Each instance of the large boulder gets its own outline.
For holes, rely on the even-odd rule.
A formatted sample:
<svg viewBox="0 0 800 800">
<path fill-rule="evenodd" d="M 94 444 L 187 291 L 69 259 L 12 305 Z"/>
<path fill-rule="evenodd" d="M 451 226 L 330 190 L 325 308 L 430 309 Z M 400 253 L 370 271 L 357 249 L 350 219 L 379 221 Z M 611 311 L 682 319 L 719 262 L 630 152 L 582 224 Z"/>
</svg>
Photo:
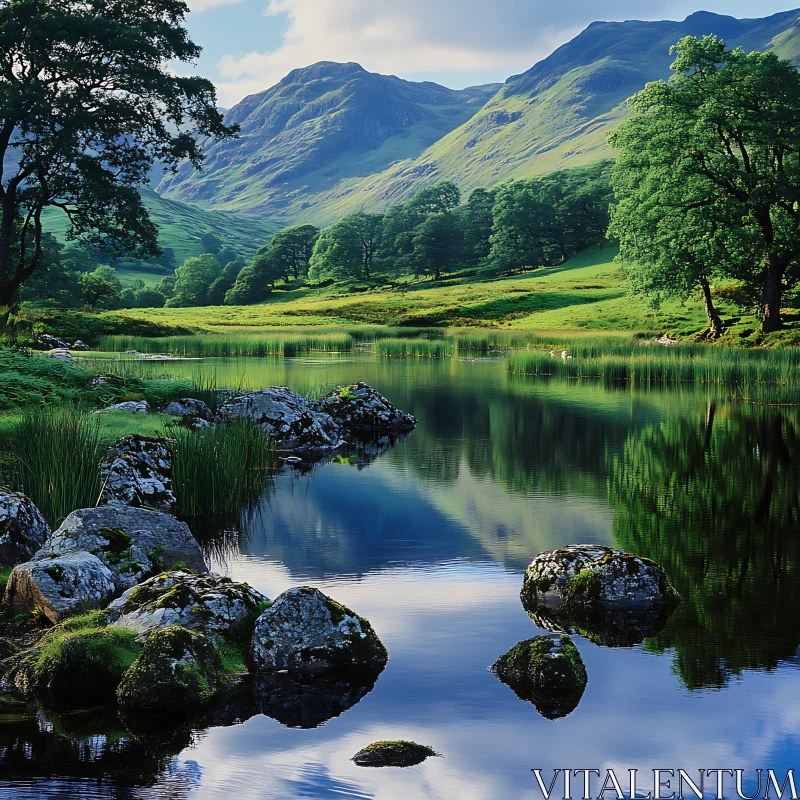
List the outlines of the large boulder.
<svg viewBox="0 0 800 800">
<path fill-rule="evenodd" d="M 342 428 L 326 413 L 316 408 L 305 398 L 295 394 L 285 387 L 273 387 L 239 395 L 223 403 L 219 410 L 221 416 L 228 419 L 247 418 L 256 422 L 268 433 L 281 448 L 293 450 L 328 450 L 335 449 L 344 444 Z"/>
<path fill-rule="evenodd" d="M 211 573 L 196 575 L 180 571 L 173 571 L 160 574 L 128 590 L 108 606 L 110 622 L 146 635 L 156 630 L 175 624 L 200 632 L 213 639 L 220 637 L 234 639 L 249 638 L 251 631 L 242 630 L 253 625 L 257 616 L 269 602 L 265 596 L 248 585 Z"/>
<path fill-rule="evenodd" d="M 579 652 L 570 637 L 564 634 L 545 634 L 532 639 L 520 642 L 495 662 L 491 668 L 492 672 L 522 699 L 533 703 L 542 715 L 551 719 L 565 716 L 576 708 L 587 685 L 587 673 Z"/>
<path fill-rule="evenodd" d="M 412 741 L 400 740 L 385 740 L 371 743 L 353 756 L 352 760 L 356 765 L 364 767 L 409 767 L 418 765 L 427 759 L 438 755 L 433 748 Z"/>
<path fill-rule="evenodd" d="M 329 670 L 322 673 L 296 672 L 274 672 L 257 674 L 253 682 L 253 697 L 260 712 L 291 728 L 311 729 L 322 725 L 353 707 L 373 689 L 383 668 L 369 669 L 347 669 Z"/>
<path fill-rule="evenodd" d="M 525 608 L 572 609 L 590 607 L 604 607 L 631 608 L 658 605 L 675 606 L 680 600 L 679 595 L 671 585 L 663 569 L 651 560 L 599 545 L 573 545 L 556 550 L 544 552 L 536 557 L 526 570 L 521 595 Z"/>
<path fill-rule="evenodd" d="M 257 620 L 253 634 L 251 656 L 253 666 L 260 671 L 316 671 L 339 668 L 382 668 L 388 659 L 387 651 L 367 620 L 312 587 L 299 587 L 283 592 Z"/>
<path fill-rule="evenodd" d="M 46 350 L 61 349 L 67 349 L 70 347 L 69 342 L 51 334 L 43 333 L 38 336 L 37 341 L 38 349 Z"/>
<path fill-rule="evenodd" d="M 215 417 L 209 406 L 203 401 L 192 398 L 181 398 L 181 399 L 173 401 L 163 410 L 163 414 L 182 418 L 187 417 L 203 420 L 207 422 L 212 422 Z"/>
<path fill-rule="evenodd" d="M 398 409 L 389 401 L 364 382 L 359 382 L 335 390 L 324 396 L 317 403 L 318 408 L 325 412 L 350 435 L 397 434 L 412 431 L 418 422 L 413 416 Z"/>
<path fill-rule="evenodd" d="M 126 401 L 110 405 L 103 409 L 98 410 L 92 413 L 119 412 L 142 414 L 149 414 L 151 410 L 147 400 L 141 400 L 139 401 Z"/>
<path fill-rule="evenodd" d="M 44 557 L 15 566 L 9 578 L 6 589 L 4 603 L 14 610 L 41 611 L 53 624 L 78 608 L 99 608 L 106 604 L 117 591 L 116 575 L 98 556 L 86 551 L 69 551 L 52 557 Z"/>
<path fill-rule="evenodd" d="M 51 532 L 50 527 L 32 501 L 24 495 L 0 486 L 0 564 L 13 565 L 26 561 L 42 546 Z"/>
<path fill-rule="evenodd" d="M 172 514 L 177 511 L 177 500 L 174 492 L 172 478 L 172 459 L 169 451 L 162 440 L 142 435 L 134 435 L 121 438 L 112 445 L 99 469 L 103 486 L 101 503 L 150 508 Z"/>
<path fill-rule="evenodd" d="M 186 712 L 193 710 L 209 700 L 226 685 L 223 667 L 220 657 L 213 643 L 203 635 L 179 626 L 173 625 L 157 631 L 148 638 L 141 654 L 124 675 L 117 689 L 117 702 L 125 709 L 166 713 L 171 711 Z"/>
</svg>

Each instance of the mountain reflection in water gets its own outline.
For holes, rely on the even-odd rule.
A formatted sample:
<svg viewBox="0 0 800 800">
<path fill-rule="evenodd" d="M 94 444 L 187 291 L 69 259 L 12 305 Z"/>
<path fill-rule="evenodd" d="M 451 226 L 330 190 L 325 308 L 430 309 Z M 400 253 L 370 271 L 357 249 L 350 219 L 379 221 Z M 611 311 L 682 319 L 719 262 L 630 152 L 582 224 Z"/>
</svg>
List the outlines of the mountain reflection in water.
<svg viewBox="0 0 800 800">
<path fill-rule="evenodd" d="M 286 385 L 296 390 L 363 379 L 420 421 L 414 434 L 368 460 L 344 456 L 307 470 L 283 469 L 250 515 L 248 528 L 207 542 L 215 567 L 273 597 L 290 586 L 312 583 L 370 620 L 389 651 L 390 662 L 373 686 L 338 686 L 325 710 L 316 685 L 257 691 L 172 729 L 153 731 L 108 711 L 66 714 L 35 707 L 0 711 L 0 797 L 223 797 L 235 792 L 238 798 L 347 797 L 515 798 L 537 796 L 530 769 L 614 765 L 630 768 L 731 766 L 748 770 L 791 767 L 800 739 L 795 722 L 800 706 L 798 582 L 800 561 L 800 460 L 797 409 L 743 405 L 706 391 L 610 391 L 590 382 L 568 384 L 508 376 L 499 362 L 383 360 L 367 353 L 362 357 L 203 362 L 221 384 Z M 630 639 L 574 634 L 590 679 L 577 708 L 560 721 L 547 720 L 496 680 L 487 667 L 514 644 L 541 633 L 518 600 L 524 567 L 540 551 L 583 541 L 610 544 L 660 562 L 685 601 L 668 619 Z M 427 743 L 446 756 L 407 770 L 361 770 L 348 759 L 372 740 L 402 738 Z"/>
</svg>

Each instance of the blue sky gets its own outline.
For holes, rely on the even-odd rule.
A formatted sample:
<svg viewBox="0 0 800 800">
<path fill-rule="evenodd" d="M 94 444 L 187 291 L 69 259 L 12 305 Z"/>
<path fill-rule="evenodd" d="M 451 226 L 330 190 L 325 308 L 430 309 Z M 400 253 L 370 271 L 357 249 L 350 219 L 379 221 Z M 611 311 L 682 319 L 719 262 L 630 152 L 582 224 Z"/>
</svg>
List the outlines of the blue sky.
<svg viewBox="0 0 800 800">
<path fill-rule="evenodd" d="M 781 2 L 774 0 L 656 0 L 605 0 L 601 3 L 584 0 L 375 0 L 187 0 L 192 10 L 187 21 L 194 38 L 205 50 L 195 71 L 213 80 L 218 87 L 220 104 L 228 108 L 247 94 L 267 89 L 292 69 L 322 60 L 357 61 L 370 70 L 417 80 L 433 80 L 453 88 L 498 81 L 525 70 L 594 20 L 655 19 L 680 19 L 700 9 L 737 16 L 759 17 L 800 7 L 800 0 Z"/>
</svg>

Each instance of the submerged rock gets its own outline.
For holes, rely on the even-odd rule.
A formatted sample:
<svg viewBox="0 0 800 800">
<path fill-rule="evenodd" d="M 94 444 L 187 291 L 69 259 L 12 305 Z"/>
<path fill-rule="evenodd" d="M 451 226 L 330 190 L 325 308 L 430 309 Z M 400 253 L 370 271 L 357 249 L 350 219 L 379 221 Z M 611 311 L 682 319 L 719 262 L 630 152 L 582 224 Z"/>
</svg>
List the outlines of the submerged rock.
<svg viewBox="0 0 800 800">
<path fill-rule="evenodd" d="M 51 531 L 49 526 L 33 502 L 23 494 L 0 486 L 0 564 L 12 565 L 27 561 L 45 542 Z"/>
<path fill-rule="evenodd" d="M 103 506 L 72 512 L 29 562 L 16 567 L 11 574 L 6 591 L 6 601 L 15 607 L 32 611 L 39 608 L 54 622 L 80 604 L 87 609 L 101 608 L 115 596 L 156 573 L 180 563 L 200 573 L 206 570 L 202 552 L 185 524 L 166 514 L 137 508 L 116 506 Z"/>
<path fill-rule="evenodd" d="M 411 741 L 393 740 L 374 742 L 356 753 L 351 760 L 359 766 L 370 767 L 409 767 L 417 765 L 423 762 L 428 758 L 438 756 L 435 750 L 427 746 Z"/>
<path fill-rule="evenodd" d="M 155 576 L 128 590 L 108 606 L 110 622 L 133 630 L 140 634 L 148 634 L 158 629 L 174 624 L 200 632 L 211 638 L 241 638 L 243 633 L 248 639 L 250 633 L 242 630 L 255 622 L 255 615 L 261 612 L 269 601 L 265 596 L 248 585 L 211 573 L 196 575 L 180 571 L 172 571 Z"/>
<path fill-rule="evenodd" d="M 397 409 L 393 404 L 364 382 L 360 382 L 334 390 L 317 401 L 317 406 L 331 416 L 333 420 L 349 434 L 393 434 L 412 431 L 418 422 L 413 416 Z"/>
<path fill-rule="evenodd" d="M 312 587 L 299 587 L 283 592 L 257 620 L 252 638 L 251 658 L 255 669 L 265 671 L 316 671 L 334 668 L 360 667 L 383 667 L 388 659 L 386 650 L 368 621 Z"/>
<path fill-rule="evenodd" d="M 141 654 L 123 676 L 116 693 L 118 703 L 122 708 L 142 711 L 167 712 L 173 711 L 188 712 L 209 700 L 226 685 L 221 659 L 214 645 L 203 635 L 179 626 L 173 625 L 157 631 L 147 640 Z"/>
<path fill-rule="evenodd" d="M 334 450 L 343 444 L 343 430 L 327 413 L 316 408 L 305 398 L 295 394 L 285 387 L 273 387 L 238 395 L 223 403 L 219 410 L 221 416 L 228 419 L 247 418 L 256 422 L 268 433 L 281 448 L 293 450 Z"/>
<path fill-rule="evenodd" d="M 141 400 L 139 401 L 126 401 L 110 405 L 92 413 L 101 413 L 118 411 L 128 413 L 145 414 L 149 414 L 151 410 L 147 400 Z"/>
<path fill-rule="evenodd" d="M 174 492 L 172 478 L 172 458 L 162 440 L 142 435 L 134 435 L 121 438 L 112 445 L 99 469 L 103 486 L 101 503 L 149 508 L 173 514 L 177 511 L 177 500 Z"/>
<path fill-rule="evenodd" d="M 203 420 L 207 422 L 212 422 L 214 418 L 213 412 L 205 402 L 192 398 L 184 398 L 171 402 L 164 410 L 162 414 L 179 417 L 189 417 Z"/>
<path fill-rule="evenodd" d="M 382 670 L 381 668 L 361 669 L 329 670 L 323 673 L 293 672 L 285 671 L 256 675 L 253 685 L 253 697 L 260 712 L 291 728 L 313 729 L 340 715 L 354 706 L 373 689 Z"/>
<path fill-rule="evenodd" d="M 53 623 L 77 608 L 100 608 L 112 598 L 118 589 L 114 573 L 95 555 L 86 551 L 70 551 L 53 557 L 43 557 L 16 566 L 10 575 L 6 589 L 4 603 L 14 610 L 40 611 Z"/>
<path fill-rule="evenodd" d="M 573 545 L 561 549 L 545 552 L 536 557 L 526 570 L 521 595 L 527 609 L 542 607 L 556 610 L 594 606 L 632 607 L 654 605 L 676 605 L 681 599 L 669 582 L 663 569 L 648 559 L 599 545 Z"/>
<path fill-rule="evenodd" d="M 569 636 L 564 634 L 545 634 L 532 639 L 520 642 L 500 658 L 492 665 L 491 670 L 502 682 L 509 686 L 520 699 L 532 702 L 543 716 L 550 719 L 564 717 L 576 708 L 583 694 L 588 680 L 586 670 L 578 650 Z"/>
</svg>

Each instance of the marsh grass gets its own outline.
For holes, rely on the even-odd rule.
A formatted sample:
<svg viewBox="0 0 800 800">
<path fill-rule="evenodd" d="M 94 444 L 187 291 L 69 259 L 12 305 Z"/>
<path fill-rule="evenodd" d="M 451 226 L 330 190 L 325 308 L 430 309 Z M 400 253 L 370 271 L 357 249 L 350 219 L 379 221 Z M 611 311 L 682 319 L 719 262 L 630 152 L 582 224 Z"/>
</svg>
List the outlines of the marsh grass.
<svg viewBox="0 0 800 800">
<path fill-rule="evenodd" d="M 680 384 L 706 384 L 724 386 L 741 398 L 764 402 L 798 402 L 800 398 L 800 350 L 746 350 L 696 345 L 684 345 L 669 347 L 633 345 L 627 353 L 622 349 L 615 353 L 585 356 L 579 349 L 569 351 L 576 354 L 570 358 L 539 351 L 511 352 L 506 361 L 508 372 L 518 374 L 576 379 L 597 379 L 607 383 L 661 387 L 668 387 Z"/>
<path fill-rule="evenodd" d="M 105 453 L 105 446 L 101 438 L 99 417 L 82 408 L 68 404 L 31 407 L 24 410 L 9 436 L 10 458 L 4 460 L 4 481 L 24 493 L 34 502 L 53 529 L 74 509 L 96 506 L 101 487 L 98 466 Z"/>
<path fill-rule="evenodd" d="M 386 357 L 444 358 L 454 355 L 454 347 L 452 341 L 443 340 L 389 338 L 380 340 L 375 343 L 375 354 Z"/>
<path fill-rule="evenodd" d="M 194 431 L 175 425 L 166 426 L 169 438 L 165 441 L 173 457 L 173 481 L 176 488 L 180 517 L 190 523 L 194 531 L 215 532 L 227 528 L 241 528 L 245 519 L 255 510 L 262 495 L 270 484 L 277 461 L 272 442 L 257 424 L 249 420 L 244 419 Z"/>
</svg>

